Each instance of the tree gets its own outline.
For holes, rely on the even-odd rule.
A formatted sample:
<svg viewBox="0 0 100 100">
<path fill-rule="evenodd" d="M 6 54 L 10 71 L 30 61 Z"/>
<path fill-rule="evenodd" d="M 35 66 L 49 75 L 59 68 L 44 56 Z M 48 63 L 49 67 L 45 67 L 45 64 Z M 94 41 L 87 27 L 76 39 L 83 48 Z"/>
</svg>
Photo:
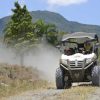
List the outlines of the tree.
<svg viewBox="0 0 100 100">
<path fill-rule="evenodd" d="M 46 37 L 47 41 L 53 45 L 57 45 L 59 41 L 58 40 L 59 33 L 58 32 L 55 25 L 53 24 L 49 24 L 46 26 L 46 30 L 47 30 L 45 34 L 46 34 Z"/>
<path fill-rule="evenodd" d="M 39 20 L 36 22 L 34 24 L 35 28 L 34 26 L 34 32 L 36 33 L 37 37 L 42 37 L 43 35 L 44 33 L 45 35 L 46 27 L 45 29 L 46 25 L 43 20 L 39 19 L 41 20 Z"/>
<path fill-rule="evenodd" d="M 21 59 L 21 65 L 23 65 L 23 57 L 25 53 L 29 48 L 33 46 L 37 39 L 36 35 L 33 30 L 34 28 L 34 26 L 32 22 L 32 18 L 25 5 L 22 8 L 18 2 L 15 2 L 15 9 L 12 9 L 13 15 L 12 14 L 11 19 L 10 21 L 5 29 L 4 41 L 7 45 L 8 47 L 12 47 L 16 49 L 17 53 L 18 51 Z"/>
<path fill-rule="evenodd" d="M 35 30 L 35 31 L 38 37 L 41 37 L 39 38 L 43 37 L 44 34 L 46 37 L 46 39 L 50 44 L 55 45 L 58 43 L 58 32 L 55 25 L 53 24 L 47 24 L 42 20 L 38 20 L 35 24 L 34 22 Z"/>
</svg>

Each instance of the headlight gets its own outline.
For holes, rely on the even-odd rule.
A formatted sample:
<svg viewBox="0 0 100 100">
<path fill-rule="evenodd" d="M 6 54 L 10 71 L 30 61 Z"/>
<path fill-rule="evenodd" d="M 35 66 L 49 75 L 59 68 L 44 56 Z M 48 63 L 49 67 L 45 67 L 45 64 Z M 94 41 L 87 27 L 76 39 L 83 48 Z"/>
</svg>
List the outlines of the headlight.
<svg viewBox="0 0 100 100">
<path fill-rule="evenodd" d="M 91 61 L 92 63 L 92 59 L 91 58 L 87 58 L 89 59 L 86 59 L 86 64 L 90 63 Z"/>
<path fill-rule="evenodd" d="M 68 64 L 67 60 L 63 59 L 60 59 L 60 63 L 67 65 Z"/>
</svg>

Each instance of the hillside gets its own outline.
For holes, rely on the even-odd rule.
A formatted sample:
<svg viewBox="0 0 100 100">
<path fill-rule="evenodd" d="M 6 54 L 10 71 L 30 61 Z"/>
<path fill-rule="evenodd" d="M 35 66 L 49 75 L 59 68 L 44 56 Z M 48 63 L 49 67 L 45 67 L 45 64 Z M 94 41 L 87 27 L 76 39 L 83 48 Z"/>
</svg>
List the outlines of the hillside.
<svg viewBox="0 0 100 100">
<path fill-rule="evenodd" d="M 63 16 L 57 13 L 46 11 L 32 11 L 31 13 L 33 20 L 32 21 L 34 22 L 39 19 L 43 19 L 46 23 L 51 23 L 55 24 L 60 31 L 69 32 L 78 32 L 82 31 L 83 32 L 87 32 L 98 33 L 99 35 L 100 30 L 100 26 L 96 25 L 89 25 L 83 24 L 76 22 L 66 20 Z M 5 17 L 1 19 L 0 20 L 0 32 L 2 35 L 2 32 L 5 26 L 9 20 L 10 18 L 10 16 L 6 17 Z"/>
</svg>

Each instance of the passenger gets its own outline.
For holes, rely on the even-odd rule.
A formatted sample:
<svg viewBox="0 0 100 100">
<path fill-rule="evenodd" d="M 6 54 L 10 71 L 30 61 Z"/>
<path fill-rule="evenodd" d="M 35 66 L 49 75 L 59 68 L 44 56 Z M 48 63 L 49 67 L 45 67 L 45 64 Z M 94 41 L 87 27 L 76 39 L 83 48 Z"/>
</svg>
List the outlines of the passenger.
<svg viewBox="0 0 100 100">
<path fill-rule="evenodd" d="M 90 42 L 85 42 L 84 45 L 84 49 L 86 53 L 87 54 L 92 52 L 92 44 L 91 46 Z"/>
</svg>

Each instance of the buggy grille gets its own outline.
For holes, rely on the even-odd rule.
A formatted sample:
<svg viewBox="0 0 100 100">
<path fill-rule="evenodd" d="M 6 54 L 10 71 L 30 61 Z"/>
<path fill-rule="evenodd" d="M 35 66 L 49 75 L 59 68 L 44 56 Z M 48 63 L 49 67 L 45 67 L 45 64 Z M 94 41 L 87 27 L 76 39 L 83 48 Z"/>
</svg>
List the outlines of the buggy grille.
<svg viewBox="0 0 100 100">
<path fill-rule="evenodd" d="M 69 66 L 70 64 L 70 68 L 83 68 L 84 64 L 84 61 L 70 61 L 69 64 L 70 62 Z"/>
</svg>

